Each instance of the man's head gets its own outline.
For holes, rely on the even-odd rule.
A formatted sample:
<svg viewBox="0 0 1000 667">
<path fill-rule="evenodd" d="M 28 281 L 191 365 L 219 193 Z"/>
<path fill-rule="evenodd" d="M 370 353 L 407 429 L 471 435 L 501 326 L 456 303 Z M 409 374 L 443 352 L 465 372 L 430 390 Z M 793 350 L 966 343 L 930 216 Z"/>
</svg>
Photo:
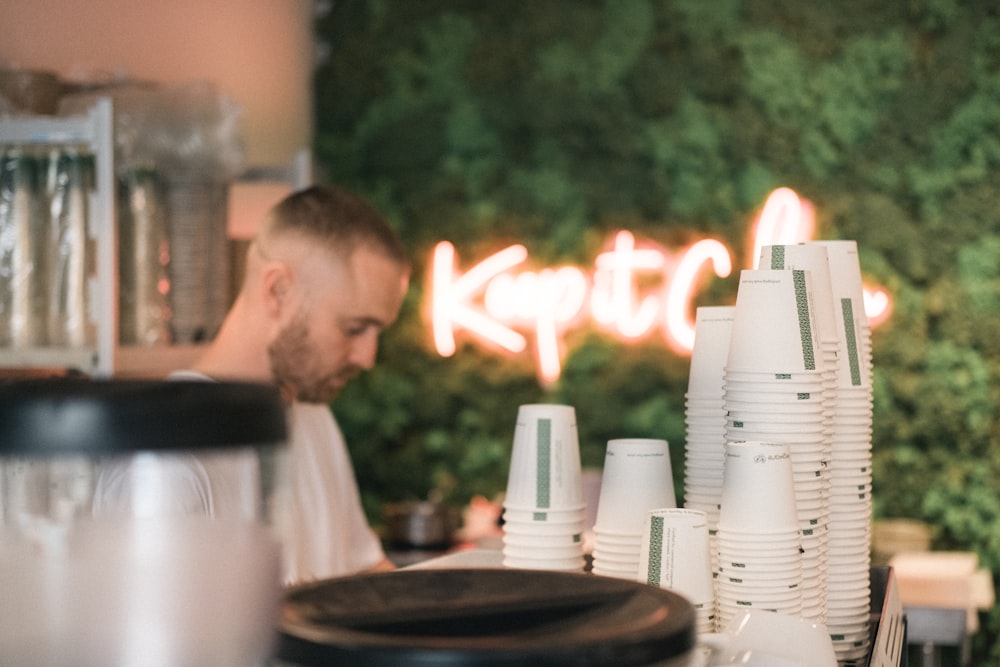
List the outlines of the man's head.
<svg viewBox="0 0 1000 667">
<path fill-rule="evenodd" d="M 267 354 L 271 374 L 284 390 L 299 400 L 314 402 L 330 402 L 349 379 L 374 365 L 380 333 L 396 319 L 408 286 L 409 266 L 403 246 L 380 214 L 361 198 L 341 188 L 315 186 L 290 195 L 271 211 L 249 253 L 247 282 L 263 289 L 263 308 L 274 327 L 267 339 Z"/>
</svg>

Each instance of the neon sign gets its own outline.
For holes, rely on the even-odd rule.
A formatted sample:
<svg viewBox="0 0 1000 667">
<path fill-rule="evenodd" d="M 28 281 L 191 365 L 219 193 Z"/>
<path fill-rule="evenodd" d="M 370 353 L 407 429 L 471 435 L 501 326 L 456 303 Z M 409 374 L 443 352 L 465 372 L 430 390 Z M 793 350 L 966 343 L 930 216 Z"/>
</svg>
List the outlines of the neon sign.
<svg viewBox="0 0 1000 667">
<path fill-rule="evenodd" d="M 511 273 L 529 259 L 526 247 L 514 244 L 484 259 L 464 273 L 457 273 L 455 247 L 445 240 L 437 244 L 432 256 L 430 316 L 435 346 L 440 355 L 450 357 L 457 351 L 455 332 L 463 329 L 481 340 L 513 353 L 525 352 L 529 343 L 523 329 L 532 330 L 539 377 L 544 384 L 556 380 L 560 376 L 564 332 L 585 320 L 588 314 L 593 324 L 627 341 L 647 337 L 659 324 L 665 343 L 678 354 L 689 354 L 694 342 L 693 297 L 708 272 L 721 279 L 730 276 L 733 267 L 729 249 L 716 239 L 703 239 L 673 254 L 653 244 L 638 244 L 632 232 L 620 231 L 614 235 L 610 249 L 598 255 L 589 276 L 579 267 L 569 266 Z M 773 191 L 752 228 L 753 267 L 763 246 L 809 241 L 815 228 L 812 206 L 786 187 Z M 888 316 L 890 301 L 886 291 L 865 292 L 866 311 L 873 326 Z M 660 278 L 658 287 L 642 290 L 638 286 Z"/>
</svg>

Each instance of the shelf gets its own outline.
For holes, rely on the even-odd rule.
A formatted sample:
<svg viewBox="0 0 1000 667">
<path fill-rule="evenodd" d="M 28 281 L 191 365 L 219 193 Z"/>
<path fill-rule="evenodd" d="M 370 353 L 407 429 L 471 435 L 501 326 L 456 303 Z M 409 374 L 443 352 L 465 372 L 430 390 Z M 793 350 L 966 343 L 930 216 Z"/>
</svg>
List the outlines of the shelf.
<svg viewBox="0 0 1000 667">
<path fill-rule="evenodd" d="M 88 323 L 95 331 L 83 347 L 22 346 L 22 341 L 31 342 L 42 338 L 11 338 L 17 347 L 0 347 L 0 377 L 33 376 L 49 374 L 79 373 L 95 377 L 161 377 L 176 369 L 189 368 L 205 346 L 201 344 L 134 346 L 120 344 L 118 309 L 119 268 L 118 259 L 118 191 L 114 150 L 114 110 L 111 98 L 101 97 L 86 111 L 71 117 L 34 116 L 0 119 L 0 155 L 5 150 L 85 150 L 94 157 L 94 185 L 87 198 L 87 234 L 94 244 L 94 268 L 86 276 Z M 311 151 L 302 148 L 287 165 L 249 167 L 231 186 L 235 186 L 236 202 L 230 201 L 231 216 L 246 218 L 238 221 L 248 238 L 269 207 L 291 190 L 304 187 L 311 182 Z M 229 240 L 239 244 L 247 240 L 230 234 Z M 234 258 L 234 265 L 241 269 L 241 258 Z"/>
<path fill-rule="evenodd" d="M 175 370 L 190 368 L 193 363 L 207 347 L 200 344 L 195 345 L 133 346 L 118 347 L 115 351 L 114 370 L 115 377 L 159 378 Z"/>
<path fill-rule="evenodd" d="M 113 110 L 110 98 L 98 98 L 86 114 L 70 117 L 24 117 L 0 120 L 0 145 L 33 149 L 43 147 L 86 148 L 94 157 L 94 188 L 88 196 L 88 235 L 95 240 L 95 273 L 86 277 L 90 293 L 99 296 L 89 305 L 91 322 L 96 328 L 96 338 L 86 347 L 65 349 L 45 347 L 12 349 L 0 349 L 0 367 L 10 371 L 48 368 L 71 369 L 97 376 L 109 376 L 112 372 L 115 342 L 118 336 L 114 298 L 116 286 L 115 274 L 117 269 L 115 232 L 116 194 L 114 163 Z"/>
</svg>

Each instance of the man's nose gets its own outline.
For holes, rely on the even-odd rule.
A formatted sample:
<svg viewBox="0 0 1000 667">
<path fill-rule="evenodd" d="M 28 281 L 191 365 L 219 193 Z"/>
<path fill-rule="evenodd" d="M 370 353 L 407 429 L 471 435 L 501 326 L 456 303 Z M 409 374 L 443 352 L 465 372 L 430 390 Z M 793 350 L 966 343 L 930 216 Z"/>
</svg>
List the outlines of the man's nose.
<svg viewBox="0 0 1000 667">
<path fill-rule="evenodd" d="M 368 370 L 374 366 L 376 361 L 378 344 L 378 334 L 375 332 L 369 332 L 355 340 L 352 349 L 351 360 L 353 364 L 363 369 Z"/>
</svg>

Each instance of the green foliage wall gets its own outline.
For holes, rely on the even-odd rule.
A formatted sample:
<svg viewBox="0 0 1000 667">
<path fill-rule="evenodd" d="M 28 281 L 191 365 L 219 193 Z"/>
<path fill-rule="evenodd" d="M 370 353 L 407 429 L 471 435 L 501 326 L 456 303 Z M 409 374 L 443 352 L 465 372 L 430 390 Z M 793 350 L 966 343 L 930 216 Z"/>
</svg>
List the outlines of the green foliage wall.
<svg viewBox="0 0 1000 667">
<path fill-rule="evenodd" d="M 608 437 L 652 436 L 670 439 L 680 480 L 687 364 L 654 340 L 627 349 L 596 332 L 579 332 L 559 385 L 541 389 L 529 362 L 498 357 L 468 343 L 448 360 L 434 355 L 422 311 L 425 262 L 435 241 L 450 239 L 462 257 L 477 258 L 518 238 L 541 267 L 565 261 L 589 263 L 610 231 L 624 228 L 668 246 L 709 234 L 741 250 L 747 225 L 771 189 L 789 185 L 815 204 L 820 237 L 857 239 L 866 276 L 891 290 L 896 305 L 891 321 L 876 330 L 875 498 L 877 516 L 919 518 L 935 526 L 936 547 L 975 550 L 988 568 L 1000 569 L 1000 511 L 996 373 L 1000 367 L 1000 11 L 996 3 L 952 0 L 713 0 L 499 0 L 339 0 L 316 24 L 328 54 L 316 70 L 316 154 L 328 179 L 352 186 L 377 201 L 408 241 L 416 263 L 416 280 L 399 325 L 385 335 L 379 367 L 351 386 L 333 407 L 347 433 L 372 517 L 385 500 L 434 494 L 454 502 L 503 489 L 517 404 L 536 401 L 564 401 L 577 406 L 584 462 L 600 466 Z M 733 302 L 734 277 L 701 292 L 699 305 Z M 994 644 L 1000 618 L 986 618 L 976 655 L 1000 655 Z"/>
</svg>

